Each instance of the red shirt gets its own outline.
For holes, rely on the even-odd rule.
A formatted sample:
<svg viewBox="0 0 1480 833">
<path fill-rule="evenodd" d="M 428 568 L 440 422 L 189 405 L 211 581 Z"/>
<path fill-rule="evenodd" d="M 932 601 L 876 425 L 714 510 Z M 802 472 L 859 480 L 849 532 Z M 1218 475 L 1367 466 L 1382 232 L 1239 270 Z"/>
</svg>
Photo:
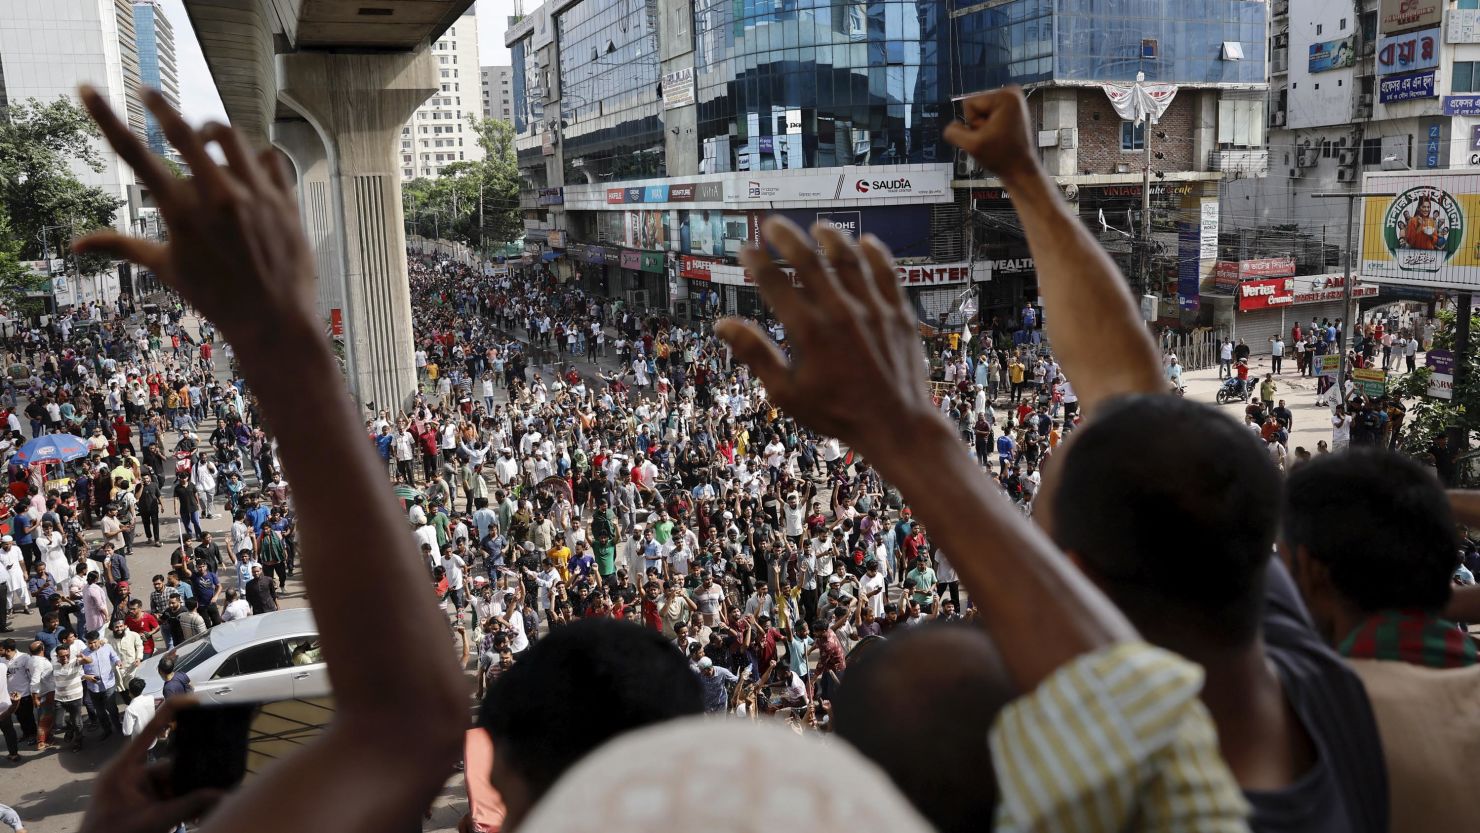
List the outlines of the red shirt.
<svg viewBox="0 0 1480 833">
<path fill-rule="evenodd" d="M 160 623 L 150 612 L 142 612 L 138 617 L 129 616 L 124 619 L 125 625 L 132 631 L 139 634 L 143 642 L 143 652 L 145 657 L 151 656 L 155 650 L 155 644 L 154 639 L 150 634 L 160 628 Z"/>
<path fill-rule="evenodd" d="M 643 624 L 647 627 L 657 631 L 662 631 L 662 622 L 659 613 L 659 604 L 644 597 L 641 603 Z"/>
</svg>

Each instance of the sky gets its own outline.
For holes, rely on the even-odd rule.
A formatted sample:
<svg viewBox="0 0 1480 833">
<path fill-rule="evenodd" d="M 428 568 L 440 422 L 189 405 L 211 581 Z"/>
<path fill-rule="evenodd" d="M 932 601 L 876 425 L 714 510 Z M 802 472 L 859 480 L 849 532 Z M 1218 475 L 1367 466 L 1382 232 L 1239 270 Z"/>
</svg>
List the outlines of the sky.
<svg viewBox="0 0 1480 833">
<path fill-rule="evenodd" d="M 198 126 L 209 120 L 229 121 L 226 115 L 184 8 L 184 0 L 160 0 L 174 28 L 181 90 L 181 109 L 186 121 Z M 508 49 L 503 45 L 503 36 L 507 23 L 507 17 L 513 13 L 517 0 L 476 0 L 481 65 L 507 65 L 509 61 Z M 525 12 L 538 6 L 538 0 L 525 0 Z"/>
</svg>

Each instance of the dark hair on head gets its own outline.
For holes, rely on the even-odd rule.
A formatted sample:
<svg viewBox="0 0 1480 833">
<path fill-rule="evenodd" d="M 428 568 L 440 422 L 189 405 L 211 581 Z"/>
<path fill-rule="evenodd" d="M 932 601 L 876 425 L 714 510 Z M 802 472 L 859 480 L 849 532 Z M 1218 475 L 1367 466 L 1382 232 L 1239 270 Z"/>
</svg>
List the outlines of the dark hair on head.
<svg viewBox="0 0 1480 833">
<path fill-rule="evenodd" d="M 1062 548 L 1076 555 L 1093 578 L 1151 642 L 1179 641 L 1222 646 L 1243 646 L 1256 636 L 1262 608 L 1264 580 L 1278 519 L 1279 477 L 1264 447 L 1247 428 L 1206 406 L 1176 396 L 1136 395 L 1109 402 L 1078 431 L 1064 458 L 1053 509 L 1053 536 Z"/>
<path fill-rule="evenodd" d="M 882 769 L 931 824 L 942 833 L 964 833 L 981 829 L 981 819 L 992 817 L 999 796 L 989 747 L 985 740 L 998 713 L 1016 694 L 989 635 L 976 625 L 930 624 L 892 634 L 849 663 L 848 673 L 832 698 L 834 728 L 839 735 Z M 921 760 L 931 760 L 935 765 L 921 768 Z"/>
<path fill-rule="evenodd" d="M 100 638 L 100 632 L 97 630 L 89 630 L 85 633 L 84 640 L 90 642 Z M 13 640 L 7 640 L 13 648 L 14 643 Z"/>
<path fill-rule="evenodd" d="M 175 656 L 166 654 L 160 661 L 157 667 L 158 671 L 161 675 L 169 674 L 175 671 L 176 663 Z"/>
<path fill-rule="evenodd" d="M 142 695 L 147 685 L 145 681 L 141 678 L 135 678 L 129 682 L 127 689 L 130 697 L 138 697 Z"/>
<path fill-rule="evenodd" d="M 478 723 L 491 735 L 500 757 L 527 782 L 531 801 L 537 801 L 569 767 L 613 737 L 638 728 L 703 712 L 699 682 L 675 647 L 656 632 L 631 623 L 605 619 L 585 619 L 557 628 L 529 648 L 510 669 L 500 675 L 483 700 Z M 601 703 L 601 708 L 571 708 L 571 703 Z"/>
<path fill-rule="evenodd" d="M 1300 557 L 1302 551 L 1326 567 L 1333 587 L 1349 602 L 1365 613 L 1394 609 L 1417 609 L 1433 613 L 1444 608 L 1450 597 L 1459 541 L 1448 500 L 1434 472 L 1408 457 L 1394 452 L 1357 448 L 1340 455 L 1324 455 L 1293 470 L 1285 486 L 1281 540 L 1293 556 Z"/>
</svg>

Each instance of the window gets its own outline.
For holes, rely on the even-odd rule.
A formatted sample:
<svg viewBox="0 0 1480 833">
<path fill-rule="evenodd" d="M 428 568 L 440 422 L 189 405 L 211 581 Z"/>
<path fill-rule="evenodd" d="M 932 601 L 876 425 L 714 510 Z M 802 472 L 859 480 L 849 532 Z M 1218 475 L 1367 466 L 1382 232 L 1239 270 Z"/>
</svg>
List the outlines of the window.
<svg viewBox="0 0 1480 833">
<path fill-rule="evenodd" d="M 289 656 L 282 641 L 277 640 L 245 648 L 238 652 L 219 668 L 212 679 L 221 679 L 244 675 L 261 673 L 290 667 Z"/>
<path fill-rule="evenodd" d="M 1318 23 L 1316 26 L 1316 35 L 1320 36 L 1323 32 L 1323 25 Z"/>
<path fill-rule="evenodd" d="M 1123 152 L 1140 151 L 1145 149 L 1145 134 L 1146 122 L 1137 125 L 1129 121 L 1122 121 L 1120 145 Z"/>
<path fill-rule="evenodd" d="M 1454 61 L 1453 66 L 1453 71 L 1451 89 L 1455 93 L 1480 91 L 1480 62 L 1468 61 Z"/>
<path fill-rule="evenodd" d="M 1340 31 L 1345 31 L 1347 27 L 1347 18 L 1340 18 L 1339 27 Z"/>
<path fill-rule="evenodd" d="M 1263 100 L 1251 99 L 1234 99 L 1222 98 L 1219 102 L 1218 140 L 1221 148 L 1235 148 L 1262 147 L 1264 143 L 1265 105 Z"/>
<path fill-rule="evenodd" d="M 1361 151 L 1362 160 L 1361 161 L 1364 166 L 1371 165 L 1380 165 L 1382 157 L 1382 142 L 1381 138 L 1364 138 Z"/>
</svg>

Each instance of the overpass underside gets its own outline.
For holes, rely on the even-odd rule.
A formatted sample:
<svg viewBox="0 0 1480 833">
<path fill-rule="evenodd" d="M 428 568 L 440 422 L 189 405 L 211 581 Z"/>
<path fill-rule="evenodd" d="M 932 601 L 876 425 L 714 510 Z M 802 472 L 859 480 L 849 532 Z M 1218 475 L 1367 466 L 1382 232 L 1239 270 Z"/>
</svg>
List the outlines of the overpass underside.
<svg viewBox="0 0 1480 833">
<path fill-rule="evenodd" d="M 274 145 L 290 158 L 297 178 L 301 214 L 315 254 L 320 312 L 327 326 L 333 317 L 342 320 L 350 391 L 363 405 L 395 409 L 416 387 L 399 165 L 400 130 L 419 105 L 440 88 L 437 66 L 428 48 L 475 0 L 185 0 L 185 6 L 231 123 L 259 148 Z"/>
</svg>

